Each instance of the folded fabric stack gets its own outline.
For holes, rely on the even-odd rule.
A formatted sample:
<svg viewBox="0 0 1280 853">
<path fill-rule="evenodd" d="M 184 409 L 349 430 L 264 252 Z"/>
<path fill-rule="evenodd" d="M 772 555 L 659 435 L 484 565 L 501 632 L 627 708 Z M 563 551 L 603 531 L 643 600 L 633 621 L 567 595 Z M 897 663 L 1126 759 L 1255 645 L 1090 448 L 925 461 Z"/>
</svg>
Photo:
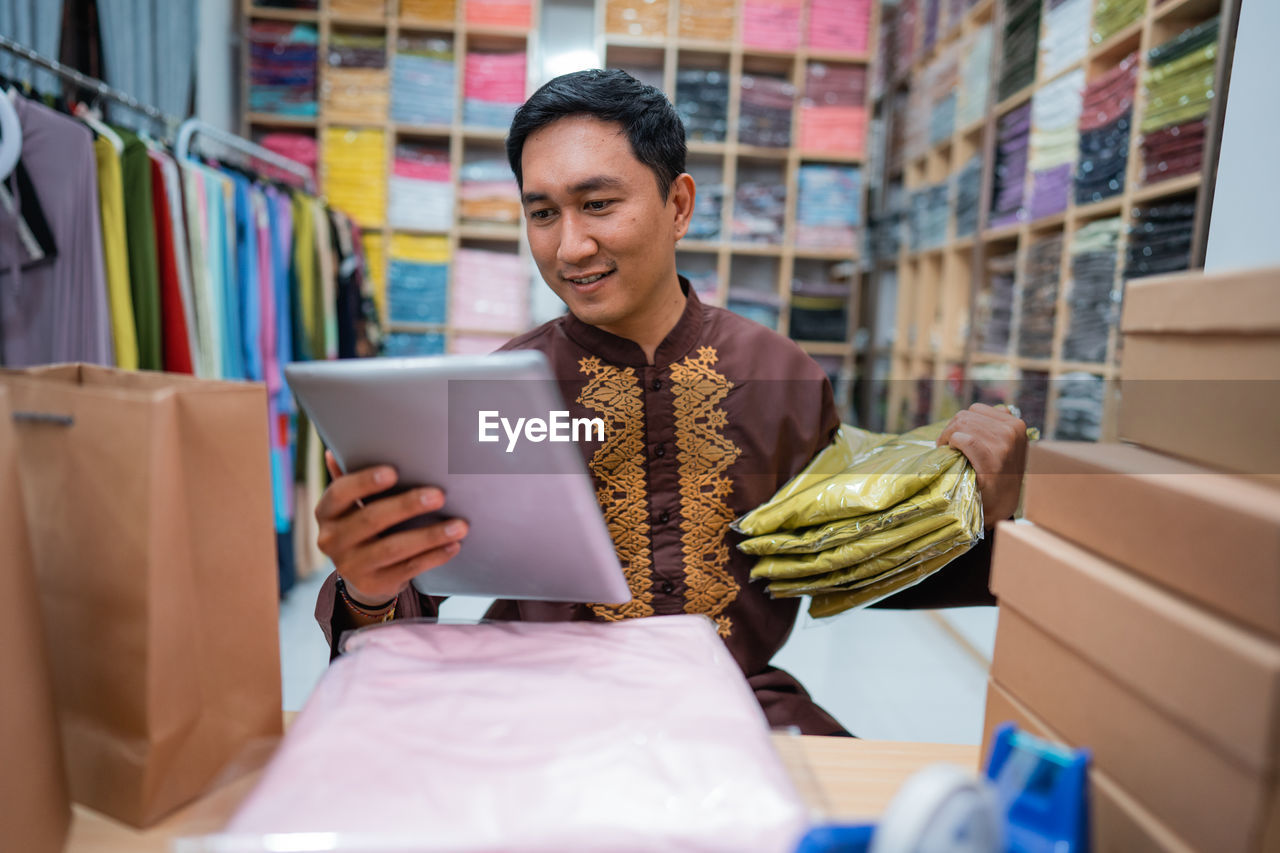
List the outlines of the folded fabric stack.
<svg viewBox="0 0 1280 853">
<path fill-rule="evenodd" d="M 793 340 L 838 342 L 847 340 L 849 332 L 848 321 L 849 285 L 831 282 L 826 280 L 809 281 L 793 279 L 789 304 L 789 334 Z"/>
<path fill-rule="evenodd" d="M 1132 114 L 1139 67 L 1138 54 L 1133 53 L 1115 67 L 1094 80 L 1085 89 L 1079 127 L 1079 160 L 1076 176 L 1075 201 L 1079 204 L 1095 202 L 1122 192 L 1126 178 Z"/>
<path fill-rule="evenodd" d="M 722 70 L 684 69 L 677 72 L 676 89 L 676 108 L 684 124 L 688 140 L 694 141 L 723 142 L 727 135 L 727 119 L 729 95 L 728 86 L 729 75 Z"/>
<path fill-rule="evenodd" d="M 453 24 L 456 17 L 456 0 L 399 0 L 400 17 L 417 22 L 421 21 Z"/>
<path fill-rule="evenodd" d="M 727 297 L 726 309 L 771 329 L 777 329 L 782 299 L 775 293 L 730 286 Z"/>
<path fill-rule="evenodd" d="M 1017 392 L 1015 396 L 1015 402 L 1021 413 L 1022 418 L 1029 428 L 1039 430 L 1044 428 L 1050 384 L 1049 372 L 1022 370 L 1019 375 Z"/>
<path fill-rule="evenodd" d="M 1116 321 L 1117 310 L 1116 271 L 1121 225 L 1120 217 L 1092 222 L 1077 231 L 1072 238 L 1071 285 L 1067 300 L 1070 317 L 1061 355 L 1065 360 L 1079 362 L 1101 362 L 1105 360 L 1110 332 Z"/>
<path fill-rule="evenodd" d="M 344 211 L 363 227 L 380 226 L 384 221 L 386 206 L 387 173 L 385 130 L 329 127 L 324 130 L 323 152 L 325 180 L 325 193 L 330 204 Z"/>
<path fill-rule="evenodd" d="M 993 31 L 991 23 L 964 37 L 960 44 L 961 64 L 956 104 L 956 124 L 962 128 L 967 128 L 981 120 L 985 115 L 990 85 L 990 70 L 993 45 Z"/>
<path fill-rule="evenodd" d="M 1009 225 L 1026 218 L 1027 213 L 1024 206 L 1026 193 L 1026 177 L 1029 155 L 1028 151 L 1031 125 L 1031 103 L 1027 103 L 1012 110 L 999 118 L 997 124 L 997 150 L 989 225 L 994 228 Z"/>
<path fill-rule="evenodd" d="M 406 357 L 432 355 L 439 355 L 445 353 L 445 336 L 441 333 L 426 333 L 392 332 L 386 336 L 382 354 L 387 357 Z"/>
<path fill-rule="evenodd" d="M 806 45 L 812 50 L 860 54 L 866 52 L 870 43 L 870 33 L 872 0 L 810 0 Z"/>
<path fill-rule="evenodd" d="M 1081 114 L 1085 72 L 1082 68 L 1070 72 L 1043 86 L 1033 96 L 1029 165 L 1032 175 L 1032 183 L 1029 206 L 1029 218 L 1034 220 L 1066 211 L 1072 188 L 1072 176 L 1079 147 L 1078 126 Z"/>
<path fill-rule="evenodd" d="M 474 27 L 527 28 L 531 26 L 532 18 L 531 3 L 527 0 L 466 0 L 465 12 L 467 26 Z"/>
<path fill-rule="evenodd" d="M 494 222 L 510 224 L 519 223 L 521 216 L 521 206 L 518 189 L 506 158 L 492 157 L 464 162 L 460 175 L 460 216 L 463 221 L 474 222 Z"/>
<path fill-rule="evenodd" d="M 784 78 L 764 75 L 743 74 L 741 80 L 741 106 L 739 122 L 739 140 L 741 144 L 768 147 L 789 147 L 791 138 L 791 120 L 793 103 L 796 94 L 794 86 Z"/>
<path fill-rule="evenodd" d="M 956 45 L 952 44 L 926 69 L 926 86 L 929 90 L 931 106 L 929 122 L 929 145 L 933 147 L 949 140 L 955 131 L 956 123 L 956 111 L 959 83 L 959 69 Z"/>
<path fill-rule="evenodd" d="M 903 153 L 908 161 L 914 160 L 927 154 L 929 149 L 929 122 L 931 115 L 930 93 L 926 85 L 911 86 L 904 113 L 898 113 L 905 119 L 894 123 L 902 128 L 902 137 Z"/>
<path fill-rule="evenodd" d="M 508 128 L 516 110 L 524 102 L 526 81 L 526 55 L 523 51 L 500 53 L 469 51 L 466 57 L 464 80 L 464 124 L 475 127 Z"/>
<path fill-rule="evenodd" d="M 711 269 L 697 270 L 682 267 L 678 267 L 678 273 L 688 279 L 692 288 L 698 295 L 700 300 L 706 304 L 719 305 L 718 293 L 719 289 L 719 277 L 713 265 Z"/>
<path fill-rule="evenodd" d="M 918 4 L 917 0 L 901 0 L 897 7 L 894 30 L 894 44 L 892 50 L 894 68 L 900 72 L 910 68 L 913 63 L 917 47 L 915 39 Z"/>
<path fill-rule="evenodd" d="M 1124 273 L 1126 279 L 1184 270 L 1189 267 L 1196 204 L 1194 195 L 1134 208 L 1126 249 L 1126 267 Z"/>
<path fill-rule="evenodd" d="M 975 155 L 958 173 L 955 184 L 955 238 L 963 238 L 971 236 L 977 232 L 980 215 L 982 164 L 981 155 Z"/>
<path fill-rule="evenodd" d="M 1057 298 L 1060 276 L 1063 242 L 1061 233 L 1038 240 L 1031 245 L 1027 254 L 1025 278 L 1023 283 L 1020 316 L 1018 353 L 1025 358 L 1049 358 L 1052 352 Z"/>
<path fill-rule="evenodd" d="M 679 36 L 684 39 L 711 41 L 727 43 L 733 40 L 736 8 L 735 0 L 683 0 L 679 4 Z"/>
<path fill-rule="evenodd" d="M 376 18 L 385 17 L 387 0 L 329 0 L 328 5 L 329 12 L 336 15 Z"/>
<path fill-rule="evenodd" d="M 317 114 L 316 88 L 317 74 L 317 31 L 314 25 L 255 20 L 249 26 L 250 74 L 249 99 L 250 111 L 311 118 Z"/>
<path fill-rule="evenodd" d="M 1049 79 L 1084 59 L 1089 48 L 1089 21 L 1093 0 L 1048 0 L 1044 18 L 1044 31 L 1040 41 L 1040 47 L 1043 77 Z"/>
<path fill-rule="evenodd" d="M 867 68 L 863 65 L 840 66 L 811 61 L 806 68 L 806 85 L 800 113 L 799 147 L 805 151 L 848 154 L 857 156 L 864 153 L 867 127 Z"/>
<path fill-rule="evenodd" d="M 388 300 L 388 317 L 392 323 L 411 323 L 442 324 L 446 323 L 446 297 L 450 257 L 449 240 L 443 236 L 415 236 L 395 233 L 392 238 L 387 290 Z"/>
<path fill-rule="evenodd" d="M 1017 258 L 1016 252 L 989 258 L 987 262 L 988 286 L 979 293 L 977 307 L 978 350 L 985 353 L 1008 354 L 1012 329 L 1013 307 L 1016 280 Z"/>
<path fill-rule="evenodd" d="M 1202 166 L 1205 135 L 1205 120 L 1215 94 L 1215 63 L 1218 52 L 1219 18 L 1214 18 L 1188 30 L 1148 53 L 1148 66 L 1143 80 L 1147 106 L 1141 123 L 1143 159 L 1142 182 L 1146 183 L 1198 172 Z"/>
<path fill-rule="evenodd" d="M 801 23 L 804 0 L 744 0 L 742 7 L 742 43 L 744 47 L 783 51 L 796 51 L 800 45 Z"/>
<path fill-rule="evenodd" d="M 451 297 L 451 322 L 454 327 L 466 329 L 517 333 L 529 327 L 529 300 L 530 278 L 524 261 L 515 253 L 463 248 L 458 250 L 454 259 L 454 276 Z"/>
<path fill-rule="evenodd" d="M 415 37 L 401 36 L 398 42 L 398 51 L 393 60 L 391 110 L 393 119 L 399 123 L 429 125 L 448 125 L 453 123 L 455 102 L 454 94 L 456 77 L 453 44 L 448 38 Z"/>
<path fill-rule="evenodd" d="M 1062 376 L 1056 382 L 1056 423 L 1054 434 L 1055 440 L 1086 441 L 1096 442 L 1100 440 L 1103 415 L 1105 383 L 1102 377 L 1094 374 L 1073 371 Z"/>
<path fill-rule="evenodd" d="M 462 333 L 453 335 L 450 341 L 448 350 L 452 354 L 475 355 L 487 355 L 496 351 L 508 341 L 509 335 L 493 335 Z"/>
<path fill-rule="evenodd" d="M 1146 0 L 1098 0 L 1094 11 L 1093 28 L 1091 40 L 1094 45 L 1100 44 L 1140 19 L 1145 12 Z"/>
<path fill-rule="evenodd" d="M 718 240 L 721 234 L 722 216 L 725 188 L 723 183 L 698 183 L 694 209 L 691 218 L 687 238 L 694 240 Z"/>
<path fill-rule="evenodd" d="M 737 186 L 733 214 L 733 241 L 739 243 L 757 243 L 775 245 L 782 243 L 785 211 L 785 188 L 780 180 L 741 180 Z"/>
<path fill-rule="evenodd" d="M 258 144 L 282 156 L 297 162 L 315 171 L 318 158 L 318 147 L 315 137 L 304 133 L 286 132 L 270 132 L 257 139 Z"/>
<path fill-rule="evenodd" d="M 605 28 L 607 33 L 642 37 L 665 38 L 668 31 L 668 19 L 669 9 L 667 0 L 609 0 L 606 6 L 605 19 Z"/>
<path fill-rule="evenodd" d="M 909 246 L 912 251 L 921 251 L 941 246 L 945 241 L 950 209 L 948 203 L 950 188 L 948 183 L 943 182 L 915 190 L 911 194 L 911 214 L 909 230 Z"/>
<path fill-rule="evenodd" d="M 796 215 L 795 245 L 799 247 L 847 250 L 853 252 L 857 239 L 857 230 L 860 225 L 861 189 L 861 174 L 858 166 L 847 166 L 804 163 L 798 170 L 798 195 Z"/>
<path fill-rule="evenodd" d="M 973 469 L 959 450 L 935 445 L 946 423 L 937 422 L 900 436 L 868 432 L 843 424 L 832 443 L 766 503 L 732 523 L 735 530 L 749 537 L 737 546 L 744 552 L 760 557 L 750 577 L 767 580 L 769 593 L 776 598 L 811 595 L 810 615 L 821 617 L 870 604 L 924 579 L 972 547 L 982 536 L 982 510 Z"/>
<path fill-rule="evenodd" d="M 326 111 L 350 121 L 385 119 L 388 113 L 389 80 L 386 65 L 386 45 L 385 36 L 336 31 L 330 35 L 328 59 L 329 68 L 325 80 Z"/>
<path fill-rule="evenodd" d="M 437 231 L 447 231 L 453 223 L 453 192 L 450 169 L 448 144 L 431 144 L 402 142 L 396 145 L 392 174 L 390 181 L 388 218 L 392 227 Z"/>
<path fill-rule="evenodd" d="M 997 99 L 1003 101 L 1035 82 L 1038 53 L 1041 7 L 1041 0 L 1005 0 L 1004 34 Z"/>
<path fill-rule="evenodd" d="M 941 0 L 925 0 L 924 11 L 924 26 L 922 36 L 922 43 L 923 51 L 927 54 L 937 42 L 941 10 Z"/>
</svg>

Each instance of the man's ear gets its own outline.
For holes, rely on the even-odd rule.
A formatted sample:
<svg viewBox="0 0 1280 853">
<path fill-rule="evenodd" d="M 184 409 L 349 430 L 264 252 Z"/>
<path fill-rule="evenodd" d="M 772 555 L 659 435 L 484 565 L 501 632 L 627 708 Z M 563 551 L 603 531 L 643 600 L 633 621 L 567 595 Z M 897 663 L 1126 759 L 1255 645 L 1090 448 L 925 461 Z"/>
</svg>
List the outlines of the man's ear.
<svg viewBox="0 0 1280 853">
<path fill-rule="evenodd" d="M 688 231 L 696 197 L 696 185 L 691 175 L 687 173 L 682 173 L 673 181 L 669 194 L 668 201 L 673 213 L 673 234 L 675 241 L 682 239 Z"/>
</svg>

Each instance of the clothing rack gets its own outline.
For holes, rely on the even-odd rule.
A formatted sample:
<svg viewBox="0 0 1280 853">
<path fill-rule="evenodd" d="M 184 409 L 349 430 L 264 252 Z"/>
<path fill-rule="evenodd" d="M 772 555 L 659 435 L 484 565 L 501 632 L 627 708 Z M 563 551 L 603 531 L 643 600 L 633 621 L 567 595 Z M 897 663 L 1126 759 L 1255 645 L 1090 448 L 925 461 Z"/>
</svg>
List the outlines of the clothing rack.
<svg viewBox="0 0 1280 853">
<path fill-rule="evenodd" d="M 215 142 L 228 149 L 276 167 L 301 179 L 307 191 L 315 193 L 314 174 L 310 168 L 245 139 L 218 129 L 194 118 L 182 121 L 136 99 L 104 82 L 46 57 L 0 34 L 0 49 L 56 74 L 102 97 L 113 101 L 152 119 L 164 127 L 166 136 L 176 136 L 175 154 L 180 160 L 189 158 L 193 140 L 198 136 Z"/>
<path fill-rule="evenodd" d="M 303 164 L 285 157 L 241 137 L 218 129 L 195 118 L 189 118 L 180 125 L 175 146 L 175 156 L 180 160 L 187 159 L 190 155 L 191 144 L 198 136 L 209 139 L 227 148 L 246 155 L 256 160 L 267 163 L 302 179 L 306 190 L 315 193 L 315 183 L 313 171 Z"/>
<path fill-rule="evenodd" d="M 164 113 L 155 107 L 142 103 L 126 93 L 110 86 L 104 82 L 46 57 L 0 34 L 0 49 L 56 74 L 61 77 L 95 93 L 100 97 L 111 100 L 154 120 L 165 128 L 166 134 L 170 133 L 179 125 L 179 120 Z"/>
</svg>

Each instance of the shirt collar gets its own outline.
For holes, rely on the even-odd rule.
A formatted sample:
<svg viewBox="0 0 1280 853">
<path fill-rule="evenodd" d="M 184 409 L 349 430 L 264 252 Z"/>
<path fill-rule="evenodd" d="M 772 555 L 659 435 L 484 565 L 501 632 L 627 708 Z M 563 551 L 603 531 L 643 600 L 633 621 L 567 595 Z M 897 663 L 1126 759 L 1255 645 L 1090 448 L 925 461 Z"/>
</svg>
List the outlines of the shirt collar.
<svg viewBox="0 0 1280 853">
<path fill-rule="evenodd" d="M 642 348 L 634 342 L 583 322 L 570 313 L 565 317 L 564 326 L 566 334 L 579 345 L 609 362 L 632 367 L 647 367 L 648 363 Z M 679 283 L 686 297 L 686 303 L 680 319 L 658 347 L 655 353 L 654 366 L 661 369 L 682 358 L 691 350 L 701 334 L 704 318 L 703 306 L 686 278 L 679 275 Z"/>
</svg>

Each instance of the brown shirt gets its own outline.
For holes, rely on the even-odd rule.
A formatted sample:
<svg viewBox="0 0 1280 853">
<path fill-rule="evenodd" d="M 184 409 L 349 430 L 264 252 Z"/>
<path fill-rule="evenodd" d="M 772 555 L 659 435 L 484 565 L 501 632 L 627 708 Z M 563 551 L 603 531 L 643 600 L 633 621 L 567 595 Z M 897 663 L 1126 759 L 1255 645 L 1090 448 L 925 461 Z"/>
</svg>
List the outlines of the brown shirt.
<svg viewBox="0 0 1280 853">
<path fill-rule="evenodd" d="M 547 355 L 573 417 L 601 417 L 606 423 L 605 442 L 581 445 L 597 487 L 597 496 L 633 596 L 624 606 L 497 600 L 487 615 L 496 619 L 546 621 L 581 619 L 613 620 L 674 613 L 701 613 L 711 618 L 751 684 L 772 725 L 797 725 L 806 735 L 839 732 L 840 724 L 814 704 L 794 678 L 769 663 L 786 640 L 798 615 L 799 599 L 771 599 L 762 585 L 748 581 L 754 559 L 734 548 L 740 537 L 728 528 L 731 521 L 767 500 L 829 442 L 839 424 L 831 387 L 820 367 L 791 340 L 728 311 L 703 304 L 682 279 L 687 295 L 686 309 L 649 364 L 639 345 L 565 315 L 509 342 L 503 349 L 536 349 Z M 316 614 L 333 648 L 345 624 L 345 607 L 335 609 L 332 577 L 321 591 Z M 398 600 L 398 616 L 434 615 L 437 603 L 409 589 Z"/>
</svg>

